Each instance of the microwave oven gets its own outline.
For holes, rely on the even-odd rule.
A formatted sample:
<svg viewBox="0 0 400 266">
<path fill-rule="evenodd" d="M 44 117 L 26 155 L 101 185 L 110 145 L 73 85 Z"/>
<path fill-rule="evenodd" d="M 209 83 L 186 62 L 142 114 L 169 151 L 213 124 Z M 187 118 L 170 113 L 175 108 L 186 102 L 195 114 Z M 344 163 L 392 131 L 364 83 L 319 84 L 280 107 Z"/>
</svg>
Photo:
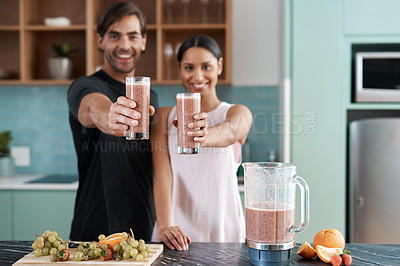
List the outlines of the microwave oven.
<svg viewBox="0 0 400 266">
<path fill-rule="evenodd" d="M 368 102 L 373 103 L 378 102 L 400 102 L 400 52 L 359 52 L 355 54 L 355 85 L 354 98 L 355 102 Z"/>
</svg>

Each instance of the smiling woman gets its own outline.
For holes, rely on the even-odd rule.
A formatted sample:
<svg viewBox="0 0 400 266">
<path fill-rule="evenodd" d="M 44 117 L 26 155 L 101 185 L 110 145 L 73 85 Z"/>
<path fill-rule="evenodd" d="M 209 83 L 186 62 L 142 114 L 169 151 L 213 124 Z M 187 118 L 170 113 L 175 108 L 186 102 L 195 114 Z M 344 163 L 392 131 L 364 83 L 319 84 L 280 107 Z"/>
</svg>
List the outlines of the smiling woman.
<svg viewBox="0 0 400 266">
<path fill-rule="evenodd" d="M 151 141 L 152 147 L 162 147 L 153 149 L 154 181 L 154 193 L 157 221 L 157 226 L 153 233 L 153 238 L 164 242 L 170 249 L 187 250 L 190 241 L 210 242 L 244 242 L 244 218 L 238 188 L 236 173 L 241 160 L 240 147 L 244 144 L 252 123 L 252 116 L 248 108 L 242 105 L 233 105 L 219 100 L 216 93 L 218 78 L 223 69 L 223 59 L 217 43 L 210 37 L 203 35 L 195 35 L 186 40 L 179 49 L 178 54 L 179 71 L 182 78 L 182 83 L 189 92 L 199 93 L 201 97 L 201 111 L 193 116 L 194 122 L 188 125 L 190 130 L 187 134 L 202 147 L 200 153 L 195 155 L 179 155 L 177 148 L 177 107 L 165 107 L 158 109 L 156 115 L 160 118 L 160 122 L 154 125 L 152 129 Z M 207 198 L 203 195 L 212 195 Z"/>
</svg>

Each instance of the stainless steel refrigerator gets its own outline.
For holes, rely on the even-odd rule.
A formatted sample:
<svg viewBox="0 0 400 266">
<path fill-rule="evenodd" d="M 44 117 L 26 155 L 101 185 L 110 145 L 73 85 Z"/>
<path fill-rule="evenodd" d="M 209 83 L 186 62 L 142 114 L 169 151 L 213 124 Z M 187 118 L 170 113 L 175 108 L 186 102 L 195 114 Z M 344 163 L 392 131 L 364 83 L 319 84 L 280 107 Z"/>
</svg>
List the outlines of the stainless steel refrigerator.
<svg viewBox="0 0 400 266">
<path fill-rule="evenodd" d="M 349 208 L 349 238 L 350 242 L 369 243 L 395 243 L 400 244 L 400 118 L 368 118 L 354 121 L 350 123 L 349 128 Z"/>
</svg>

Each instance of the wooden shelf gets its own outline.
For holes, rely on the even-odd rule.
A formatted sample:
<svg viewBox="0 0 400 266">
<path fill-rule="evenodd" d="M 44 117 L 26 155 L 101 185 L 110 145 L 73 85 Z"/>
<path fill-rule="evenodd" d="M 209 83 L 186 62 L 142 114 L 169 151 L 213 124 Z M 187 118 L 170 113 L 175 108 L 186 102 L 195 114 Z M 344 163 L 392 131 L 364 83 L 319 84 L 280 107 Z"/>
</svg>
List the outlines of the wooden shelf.
<svg viewBox="0 0 400 266">
<path fill-rule="evenodd" d="M 40 31 L 71 31 L 82 30 L 86 30 L 86 25 L 80 25 L 62 26 L 55 26 L 37 25 L 29 25 L 24 27 L 25 30 Z"/>
<path fill-rule="evenodd" d="M 20 27 L 18 26 L 12 26 L 0 25 L 0 31 L 19 31 L 20 29 Z"/>
<path fill-rule="evenodd" d="M 0 69 L 11 74 L 5 79 L 0 79 L 0 85 L 26 84 L 61 85 L 69 84 L 77 77 L 94 73 L 95 69 L 103 64 L 103 56 L 97 49 L 96 25 L 98 17 L 107 5 L 116 1 L 112 0 L 1 0 L 4 2 L 0 11 L 0 33 L 2 37 L 0 44 Z M 171 58 L 176 61 L 176 54 L 177 46 L 186 38 L 195 34 L 206 34 L 214 38 L 220 46 L 224 57 L 224 70 L 220 78 L 220 84 L 229 84 L 231 80 L 231 0 L 223 0 L 219 6 L 216 1 L 209 1 L 208 6 L 203 6 L 201 0 L 191 0 L 188 7 L 176 4 L 168 7 L 165 0 L 136 0 L 135 2 L 146 16 L 148 40 L 146 50 L 136 70 L 136 74 L 150 76 L 153 84 L 181 84 L 176 67 L 176 62 L 167 62 L 164 53 L 165 44 L 172 45 L 174 52 Z M 54 80 L 49 78 L 47 61 L 53 54 L 52 43 L 59 43 L 67 40 L 77 52 L 72 54 L 73 66 L 71 79 L 65 80 Z M 66 17 L 71 21 L 71 25 L 59 27 L 44 25 L 45 18 L 59 16 Z M 169 21 L 168 15 L 170 11 L 174 14 L 173 21 Z M 203 23 L 205 18 L 209 19 L 208 23 Z"/>
<path fill-rule="evenodd" d="M 73 79 L 67 80 L 63 80 L 43 79 L 34 79 L 22 81 L 18 81 L 9 79 L 4 79 L 6 80 L 1 80 L 1 84 L 8 85 L 67 85 L 71 84 L 74 80 Z"/>
<path fill-rule="evenodd" d="M 211 29 L 209 30 L 216 29 L 220 29 L 225 30 L 226 26 L 225 24 L 166 24 L 161 26 L 161 28 L 165 30 L 190 30 L 207 29 Z"/>
<path fill-rule="evenodd" d="M 157 25 L 153 24 L 148 24 L 146 25 L 146 29 L 147 31 L 151 30 L 155 30 L 157 29 Z M 93 28 L 96 32 L 97 27 L 96 23 L 95 25 L 94 23 Z"/>
</svg>

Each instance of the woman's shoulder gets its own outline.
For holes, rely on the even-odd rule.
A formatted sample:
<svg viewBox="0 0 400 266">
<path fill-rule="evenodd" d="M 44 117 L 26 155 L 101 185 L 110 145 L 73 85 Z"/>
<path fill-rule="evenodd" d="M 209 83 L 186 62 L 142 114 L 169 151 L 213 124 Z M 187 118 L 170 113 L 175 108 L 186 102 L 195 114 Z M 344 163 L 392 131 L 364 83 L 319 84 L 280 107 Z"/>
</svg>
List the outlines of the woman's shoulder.
<svg viewBox="0 0 400 266">
<path fill-rule="evenodd" d="M 246 120 L 251 120 L 252 118 L 252 114 L 250 110 L 247 106 L 240 104 L 233 104 L 229 109 L 227 113 L 230 116 L 244 116 L 248 119 Z"/>
<path fill-rule="evenodd" d="M 246 106 L 242 104 L 231 104 L 230 108 L 229 109 L 229 110 L 233 109 L 231 110 L 242 110 L 240 111 L 248 110 L 249 112 L 249 108 Z"/>
</svg>

